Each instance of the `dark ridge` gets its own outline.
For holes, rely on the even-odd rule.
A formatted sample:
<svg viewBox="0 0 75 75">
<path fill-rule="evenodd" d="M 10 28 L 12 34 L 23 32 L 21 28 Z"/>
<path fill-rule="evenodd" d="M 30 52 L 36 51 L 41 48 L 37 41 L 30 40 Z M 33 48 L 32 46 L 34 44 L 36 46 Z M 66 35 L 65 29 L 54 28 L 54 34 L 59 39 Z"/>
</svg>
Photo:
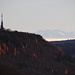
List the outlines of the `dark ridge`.
<svg viewBox="0 0 75 75">
<path fill-rule="evenodd" d="M 75 57 L 75 40 L 67 40 L 63 41 L 56 41 L 50 42 L 57 46 L 61 48 L 64 52 L 69 54 L 73 57 Z"/>
<path fill-rule="evenodd" d="M 26 75 L 61 75 L 59 74 L 64 75 L 68 74 L 66 75 L 73 74 L 71 75 L 75 74 L 75 64 L 69 61 L 72 59 L 68 60 L 68 56 L 67 59 L 64 53 L 60 48 L 53 45 L 53 44 L 44 40 L 42 36 L 30 33 L 20 32 L 16 31 L 0 30 L 0 62 L 9 65 L 8 68 L 11 65 L 12 66 L 16 69 L 13 70 L 17 71 L 16 70 L 21 72 L 25 74 Z M 4 72 L 6 71 L 10 73 L 12 71 L 8 71 L 4 69 L 5 70 Z M 20 75 L 22 75 L 21 73 Z"/>
</svg>

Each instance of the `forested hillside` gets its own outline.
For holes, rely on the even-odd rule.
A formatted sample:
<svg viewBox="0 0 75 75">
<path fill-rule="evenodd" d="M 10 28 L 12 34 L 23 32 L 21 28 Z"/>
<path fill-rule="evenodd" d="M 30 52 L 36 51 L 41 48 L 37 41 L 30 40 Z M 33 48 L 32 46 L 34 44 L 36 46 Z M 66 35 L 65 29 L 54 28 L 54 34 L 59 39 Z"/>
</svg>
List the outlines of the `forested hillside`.
<svg viewBox="0 0 75 75">
<path fill-rule="evenodd" d="M 44 40 L 42 36 L 30 33 L 20 32 L 14 31 L 0 30 L 0 64 L 1 62 L 0 66 L 0 70 L 3 70 L 1 71 L 0 72 L 0 74 L 4 73 L 6 73 L 2 75 L 7 75 L 8 73 L 8 75 L 12 74 L 9 72 L 15 72 L 11 75 L 15 74 L 13 75 L 20 75 L 18 74 L 23 75 L 23 74 L 26 75 L 75 75 L 75 66 L 74 62 L 71 62 L 72 59 L 67 56 L 65 56 L 65 53 L 59 48 L 55 46 L 51 43 Z M 6 67 L 6 68 L 3 67 L 7 66 Z"/>
</svg>

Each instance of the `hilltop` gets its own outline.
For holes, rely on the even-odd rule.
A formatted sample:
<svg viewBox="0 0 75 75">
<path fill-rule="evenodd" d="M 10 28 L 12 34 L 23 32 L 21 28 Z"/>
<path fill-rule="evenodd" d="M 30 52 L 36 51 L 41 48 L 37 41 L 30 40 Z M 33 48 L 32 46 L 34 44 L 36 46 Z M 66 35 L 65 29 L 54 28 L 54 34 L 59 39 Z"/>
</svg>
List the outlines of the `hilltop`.
<svg viewBox="0 0 75 75">
<path fill-rule="evenodd" d="M 17 69 L 17 72 L 21 72 L 18 74 L 23 73 L 25 75 L 61 75 L 59 74 L 64 75 L 74 75 L 75 73 L 75 64 L 66 59 L 65 61 L 65 53 L 59 48 L 55 46 L 51 43 L 47 41 L 45 41 L 45 40 L 42 36 L 30 33 L 22 32 L 14 31 L 0 30 L 0 63 L 2 63 L 2 65 L 5 64 L 7 64 L 3 66 L 8 66 L 8 68 L 12 68 L 13 65 L 13 69 L 14 67 L 16 71 Z M 5 72 L 6 71 L 3 67 L 3 72 Z M 12 70 L 11 70 L 12 73 L 14 71 Z M 10 75 L 9 73 L 7 74 Z M 8 73 L 9 72 L 10 72 L 9 70 Z M 15 73 L 14 75 L 16 75 Z"/>
</svg>

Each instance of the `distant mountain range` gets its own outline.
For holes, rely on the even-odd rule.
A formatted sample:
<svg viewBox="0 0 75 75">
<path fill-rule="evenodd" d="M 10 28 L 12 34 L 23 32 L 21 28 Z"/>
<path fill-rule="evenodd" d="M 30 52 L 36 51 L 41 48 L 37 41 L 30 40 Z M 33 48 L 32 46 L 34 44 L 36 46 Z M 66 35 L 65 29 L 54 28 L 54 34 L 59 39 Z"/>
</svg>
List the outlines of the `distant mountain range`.
<svg viewBox="0 0 75 75">
<path fill-rule="evenodd" d="M 52 38 L 75 38 L 75 32 L 66 32 L 59 30 L 41 30 L 37 31 L 34 33 L 42 35 L 44 38 L 49 38 L 47 39 Z"/>
</svg>

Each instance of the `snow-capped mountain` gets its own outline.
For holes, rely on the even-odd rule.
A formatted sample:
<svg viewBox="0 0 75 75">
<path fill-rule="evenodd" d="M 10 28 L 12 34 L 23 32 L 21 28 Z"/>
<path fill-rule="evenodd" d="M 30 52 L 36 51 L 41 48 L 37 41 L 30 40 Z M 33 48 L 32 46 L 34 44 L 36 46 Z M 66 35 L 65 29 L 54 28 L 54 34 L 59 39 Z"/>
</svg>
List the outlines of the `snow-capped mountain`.
<svg viewBox="0 0 75 75">
<path fill-rule="evenodd" d="M 68 32 L 70 33 L 59 30 L 40 30 L 34 33 L 39 34 L 45 38 L 75 38 L 75 32 Z"/>
</svg>

